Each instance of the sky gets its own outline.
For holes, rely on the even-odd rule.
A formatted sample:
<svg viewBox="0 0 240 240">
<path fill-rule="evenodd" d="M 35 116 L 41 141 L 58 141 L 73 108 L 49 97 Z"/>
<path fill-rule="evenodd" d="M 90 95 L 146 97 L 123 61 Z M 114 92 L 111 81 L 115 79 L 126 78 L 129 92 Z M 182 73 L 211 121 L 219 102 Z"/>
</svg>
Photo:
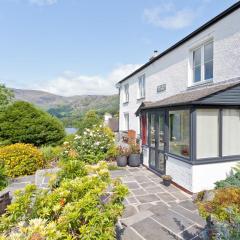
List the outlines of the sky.
<svg viewBox="0 0 240 240">
<path fill-rule="evenodd" d="M 236 0 L 142 0 L 38 0 L 0 0 L 0 83 L 4 83 L 8 87 L 26 89 L 42 90 L 65 96 L 92 94 L 107 95 L 116 93 L 115 83 L 148 61 L 154 50 L 163 51 L 236 2 Z"/>
</svg>

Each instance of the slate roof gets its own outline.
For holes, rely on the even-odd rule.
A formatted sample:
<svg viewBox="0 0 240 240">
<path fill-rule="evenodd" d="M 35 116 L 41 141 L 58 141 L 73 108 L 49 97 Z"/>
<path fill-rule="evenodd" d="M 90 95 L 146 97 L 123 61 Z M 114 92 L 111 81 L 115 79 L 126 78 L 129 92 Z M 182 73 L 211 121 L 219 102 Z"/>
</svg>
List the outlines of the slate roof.
<svg viewBox="0 0 240 240">
<path fill-rule="evenodd" d="M 183 105 L 198 104 L 200 100 L 229 89 L 238 85 L 240 85 L 240 81 L 236 81 L 238 82 L 233 82 L 222 84 L 216 84 L 211 86 L 196 90 L 189 90 L 169 97 L 155 102 L 143 102 L 136 113 L 136 114 L 140 111 L 138 110 L 166 107 L 178 106 Z"/>
</svg>

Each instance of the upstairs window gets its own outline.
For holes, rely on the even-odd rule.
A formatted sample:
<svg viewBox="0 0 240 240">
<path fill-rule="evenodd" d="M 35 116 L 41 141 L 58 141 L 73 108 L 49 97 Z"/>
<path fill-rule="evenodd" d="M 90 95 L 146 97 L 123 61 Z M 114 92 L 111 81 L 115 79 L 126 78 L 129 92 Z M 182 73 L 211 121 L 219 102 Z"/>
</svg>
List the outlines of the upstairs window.
<svg viewBox="0 0 240 240">
<path fill-rule="evenodd" d="M 145 96 L 145 75 L 143 75 L 139 77 L 138 80 L 138 98 L 141 99 L 139 98 L 144 98 Z"/>
<path fill-rule="evenodd" d="M 129 84 L 125 84 L 124 87 L 124 103 L 128 103 L 129 101 Z"/>
<path fill-rule="evenodd" d="M 213 42 L 209 42 L 194 50 L 193 53 L 193 83 L 200 83 L 206 81 L 212 80 L 213 78 Z"/>
</svg>

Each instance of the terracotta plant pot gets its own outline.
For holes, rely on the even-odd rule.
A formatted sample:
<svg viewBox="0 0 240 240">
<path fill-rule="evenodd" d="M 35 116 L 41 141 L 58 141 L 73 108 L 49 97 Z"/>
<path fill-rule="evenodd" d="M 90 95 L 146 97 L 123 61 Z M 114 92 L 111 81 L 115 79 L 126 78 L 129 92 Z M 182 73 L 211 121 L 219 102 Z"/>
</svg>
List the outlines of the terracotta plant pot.
<svg viewBox="0 0 240 240">
<path fill-rule="evenodd" d="M 117 160 L 116 158 L 117 162 L 117 166 L 122 167 L 128 166 L 127 165 L 127 156 L 117 156 Z"/>
<path fill-rule="evenodd" d="M 140 154 L 130 154 L 129 158 L 128 159 L 128 165 L 132 167 L 136 167 L 140 166 Z"/>
</svg>

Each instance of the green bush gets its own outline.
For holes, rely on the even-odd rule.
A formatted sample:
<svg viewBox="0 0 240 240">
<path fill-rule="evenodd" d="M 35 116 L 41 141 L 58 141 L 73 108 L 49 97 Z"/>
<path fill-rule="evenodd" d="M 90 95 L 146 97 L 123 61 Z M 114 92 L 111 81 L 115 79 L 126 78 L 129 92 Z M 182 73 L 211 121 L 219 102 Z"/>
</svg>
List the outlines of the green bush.
<svg viewBox="0 0 240 240">
<path fill-rule="evenodd" d="M 7 176 L 5 170 L 5 168 L 4 167 L 0 165 L 0 191 L 5 188 L 8 184 Z"/>
<path fill-rule="evenodd" d="M 66 178 L 60 182 L 60 186 L 49 190 L 41 190 L 32 185 L 27 186 L 24 191 L 17 191 L 14 202 L 8 206 L 7 211 L 4 215 L 0 217 L 0 232 L 2 232 L 2 240 L 8 239 L 14 236 L 14 240 L 29 239 L 83 239 L 90 240 L 94 239 L 111 240 L 115 240 L 115 225 L 123 210 L 124 206 L 122 202 L 128 191 L 126 187 L 116 180 L 111 180 L 107 167 L 106 162 L 101 162 L 97 165 L 93 166 L 86 166 L 89 175 L 72 179 Z M 36 223 L 40 224 L 39 228 L 36 227 Z M 21 227 L 17 224 L 21 221 Z M 34 238 L 36 236 L 39 238 Z"/>
<path fill-rule="evenodd" d="M 68 156 L 75 153 L 77 158 L 87 163 L 97 163 L 98 161 L 105 160 L 105 159 L 110 157 L 114 152 L 115 155 L 115 140 L 113 132 L 107 127 L 100 125 L 101 126 L 96 126 L 92 129 L 85 129 L 85 130 L 81 136 L 77 135 L 72 143 L 65 143 L 65 149 L 64 153 Z"/>
<path fill-rule="evenodd" d="M 41 153 L 42 152 L 45 164 L 47 167 L 51 162 L 55 161 L 58 161 L 61 155 L 63 150 L 61 146 L 54 146 L 56 147 L 50 146 L 44 146 L 40 148 Z"/>
<path fill-rule="evenodd" d="M 99 116 L 94 110 L 89 110 L 91 111 L 88 111 L 80 121 L 78 124 L 78 134 L 84 134 L 82 133 L 86 130 L 84 129 L 92 129 L 94 126 L 102 124 L 103 121 L 102 120 Z"/>
<path fill-rule="evenodd" d="M 233 187 L 240 187 L 240 164 L 237 164 L 237 166 L 233 168 L 231 175 L 229 176 L 224 180 L 218 181 L 215 183 L 216 187 L 215 187 L 216 189 L 220 188 Z"/>
<path fill-rule="evenodd" d="M 42 152 L 32 145 L 28 144 L 16 143 L 18 144 L 15 144 L 3 147 L 0 148 L 0 155 L 1 165 L 5 167 L 6 171 L 6 174 L 10 177 L 14 177 L 33 174 L 36 170 L 43 167 L 44 163 Z"/>
<path fill-rule="evenodd" d="M 238 172 L 228 177 L 224 180 L 219 181 L 215 183 L 216 187 L 216 189 L 221 188 L 232 187 L 236 186 L 234 187 L 240 187 L 240 172 Z"/>
<path fill-rule="evenodd" d="M 0 141 L 2 144 L 23 143 L 28 143 L 32 144 L 36 146 L 47 145 L 57 145 L 62 142 L 65 135 L 65 131 L 63 126 L 61 122 L 57 119 L 49 114 L 39 109 L 35 108 L 32 104 L 26 102 L 18 101 L 10 105 L 0 112 L 0 123 L 1 121 L 0 130 Z"/>
</svg>

